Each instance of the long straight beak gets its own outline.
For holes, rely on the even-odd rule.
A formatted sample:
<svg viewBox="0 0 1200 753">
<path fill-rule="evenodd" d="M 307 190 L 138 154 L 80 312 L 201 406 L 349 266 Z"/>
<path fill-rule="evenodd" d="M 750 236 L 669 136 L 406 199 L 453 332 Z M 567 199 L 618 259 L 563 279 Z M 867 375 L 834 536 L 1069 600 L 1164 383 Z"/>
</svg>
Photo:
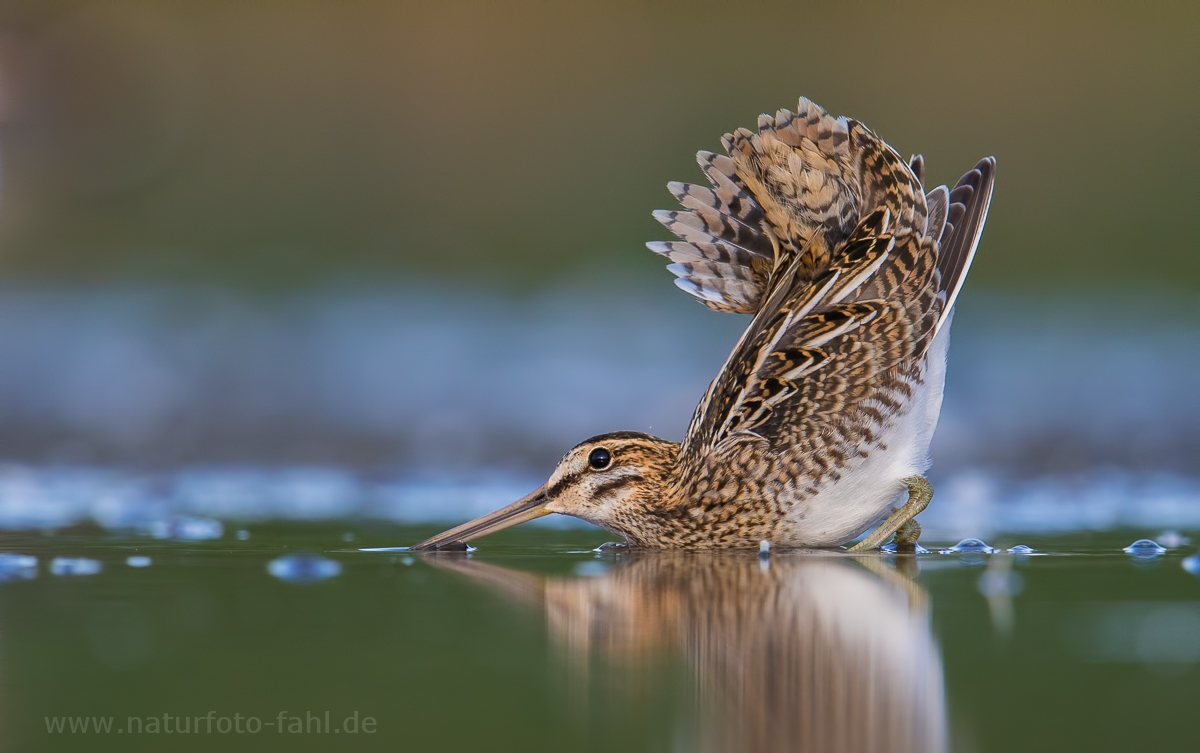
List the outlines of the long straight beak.
<svg viewBox="0 0 1200 753">
<path fill-rule="evenodd" d="M 545 485 L 525 497 L 501 509 L 436 535 L 413 546 L 412 550 L 436 551 L 441 549 L 462 548 L 458 545 L 551 513 L 543 506 L 547 503 Z"/>
</svg>

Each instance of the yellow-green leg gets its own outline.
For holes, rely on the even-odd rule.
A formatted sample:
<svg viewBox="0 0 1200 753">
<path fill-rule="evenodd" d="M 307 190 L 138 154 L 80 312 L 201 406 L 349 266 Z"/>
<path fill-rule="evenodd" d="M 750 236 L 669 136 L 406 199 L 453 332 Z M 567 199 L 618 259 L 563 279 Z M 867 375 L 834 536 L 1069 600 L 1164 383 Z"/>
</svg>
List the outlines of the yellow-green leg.
<svg viewBox="0 0 1200 753">
<path fill-rule="evenodd" d="M 933 495 L 933 487 L 924 477 L 914 476 L 903 480 L 909 490 L 909 498 L 905 504 L 896 510 L 872 533 L 849 549 L 855 552 L 876 549 L 895 533 L 897 548 L 914 547 L 921 532 L 920 524 L 913 519 L 926 508 Z"/>
</svg>

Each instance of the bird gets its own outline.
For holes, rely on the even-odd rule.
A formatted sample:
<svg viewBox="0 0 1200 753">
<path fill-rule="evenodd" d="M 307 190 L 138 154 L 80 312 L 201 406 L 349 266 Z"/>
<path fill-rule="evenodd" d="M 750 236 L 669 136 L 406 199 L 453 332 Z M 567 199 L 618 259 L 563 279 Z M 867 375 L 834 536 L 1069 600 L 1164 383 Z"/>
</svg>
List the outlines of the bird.
<svg viewBox="0 0 1200 753">
<path fill-rule="evenodd" d="M 795 109 L 760 115 L 756 129 L 741 128 L 722 137 L 723 154 L 700 150 L 696 157 L 708 184 L 668 183 L 679 209 L 654 211 L 654 216 L 677 240 L 648 242 L 648 250 L 667 258 L 677 286 L 715 311 L 750 314 L 750 322 L 698 404 L 681 443 L 630 430 L 592 436 L 568 451 L 542 486 L 508 506 L 420 542 L 413 551 L 465 549 L 468 541 L 552 513 L 574 516 L 621 536 L 628 546 L 659 549 L 835 548 L 857 540 L 851 551 L 875 550 L 894 537 L 896 548 L 913 551 L 921 533 L 916 517 L 932 499 L 929 447 L 941 408 L 950 327 L 955 304 L 979 244 L 993 193 L 995 158 L 983 158 L 951 188 L 941 185 L 926 191 L 924 158 L 918 154 L 907 160 L 858 120 L 831 114 L 804 97 Z"/>
</svg>

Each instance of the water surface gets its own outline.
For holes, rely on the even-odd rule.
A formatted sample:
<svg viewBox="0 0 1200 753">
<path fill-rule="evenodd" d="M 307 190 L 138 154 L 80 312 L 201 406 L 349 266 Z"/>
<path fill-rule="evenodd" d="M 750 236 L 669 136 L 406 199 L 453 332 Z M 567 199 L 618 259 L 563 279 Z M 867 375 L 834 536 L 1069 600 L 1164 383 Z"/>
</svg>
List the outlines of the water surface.
<svg viewBox="0 0 1200 753">
<path fill-rule="evenodd" d="M 326 522 L 226 524 L 218 539 L 181 540 L 81 525 L 49 533 L 9 532 L 4 549 L 38 561 L 5 561 L 0 596 L 0 740 L 12 750 L 306 750 L 390 748 L 460 750 L 759 750 L 886 751 L 1117 750 L 1152 743 L 1169 750 L 1195 743 L 1191 717 L 1200 694 L 1200 579 L 1184 567 L 1197 533 L 1116 529 L 1070 534 L 995 534 L 986 544 L 1004 550 L 1022 543 L 1035 553 L 936 553 L 957 542 L 927 538 L 932 553 L 911 557 L 792 553 L 711 555 L 592 551 L 611 537 L 593 528 L 522 528 L 490 537 L 468 556 L 362 552 L 361 548 L 411 543 L 435 531 L 434 526 Z M 1172 546 L 1163 553 L 1133 556 L 1122 549 L 1150 532 Z M 72 717 L 112 722 L 109 732 L 69 732 Z"/>
</svg>

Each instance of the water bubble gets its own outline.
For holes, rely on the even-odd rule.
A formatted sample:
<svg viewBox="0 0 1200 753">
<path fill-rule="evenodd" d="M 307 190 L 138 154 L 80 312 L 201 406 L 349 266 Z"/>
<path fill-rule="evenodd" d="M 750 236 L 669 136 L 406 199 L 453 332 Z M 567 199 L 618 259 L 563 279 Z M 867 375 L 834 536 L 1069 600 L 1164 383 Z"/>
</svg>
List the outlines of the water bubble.
<svg viewBox="0 0 1200 753">
<path fill-rule="evenodd" d="M 268 562 L 267 571 L 273 576 L 281 580 L 296 583 L 310 583 L 324 580 L 340 575 L 342 568 L 341 563 L 315 554 L 297 553 L 283 556 Z"/>
<path fill-rule="evenodd" d="M 881 546 L 879 551 L 886 553 L 896 553 L 898 550 L 897 546 L 894 542 L 890 542 Z M 915 543 L 910 553 L 919 554 L 928 554 L 929 550 Z"/>
<path fill-rule="evenodd" d="M 0 583 L 12 580 L 28 580 L 36 577 L 38 560 L 36 556 L 11 553 L 0 553 Z"/>
<path fill-rule="evenodd" d="M 769 569 L 770 551 L 771 547 L 770 542 L 766 540 L 761 540 L 758 551 L 758 557 L 761 571 L 765 572 Z"/>
<path fill-rule="evenodd" d="M 245 541 L 250 539 L 250 531 L 243 529 L 241 529 L 236 532 L 236 538 L 241 541 Z"/>
<path fill-rule="evenodd" d="M 355 534 L 351 532 L 347 532 L 342 535 L 342 540 L 345 542 L 353 542 L 355 539 Z"/>
<path fill-rule="evenodd" d="M 1016 545 L 1008 549 L 1008 553 L 1019 555 L 1026 555 L 1035 553 L 1036 550 L 1026 545 Z"/>
<path fill-rule="evenodd" d="M 1138 558 L 1151 558 L 1159 556 L 1166 553 L 1167 549 L 1163 547 L 1157 542 L 1151 539 L 1139 539 L 1123 549 L 1124 552 Z"/>
<path fill-rule="evenodd" d="M 150 534 L 154 537 L 160 539 L 170 539 L 196 541 L 220 539 L 223 534 L 223 524 L 216 519 L 197 517 L 181 516 L 169 520 L 155 521 L 149 525 Z"/>
<path fill-rule="evenodd" d="M 1200 577 L 1200 553 L 1194 554 L 1184 559 L 1182 565 L 1185 570 L 1195 576 Z"/>
<path fill-rule="evenodd" d="M 975 554 L 990 554 L 996 551 L 996 550 L 981 540 L 976 538 L 965 538 L 955 545 L 947 549 L 943 549 L 940 553 L 945 554 L 968 553 Z"/>
<path fill-rule="evenodd" d="M 127 566 L 135 568 L 142 568 L 149 567 L 152 563 L 150 556 L 138 555 L 134 555 L 127 557 L 126 562 Z"/>
<path fill-rule="evenodd" d="M 412 566 L 414 563 L 414 558 L 411 556 L 406 556 L 400 559 L 400 563 L 405 566 Z"/>
<path fill-rule="evenodd" d="M 78 558 L 56 557 L 50 563 L 50 573 L 57 576 L 72 576 L 93 575 L 102 571 L 103 567 L 100 561 L 87 558 Z"/>
</svg>

